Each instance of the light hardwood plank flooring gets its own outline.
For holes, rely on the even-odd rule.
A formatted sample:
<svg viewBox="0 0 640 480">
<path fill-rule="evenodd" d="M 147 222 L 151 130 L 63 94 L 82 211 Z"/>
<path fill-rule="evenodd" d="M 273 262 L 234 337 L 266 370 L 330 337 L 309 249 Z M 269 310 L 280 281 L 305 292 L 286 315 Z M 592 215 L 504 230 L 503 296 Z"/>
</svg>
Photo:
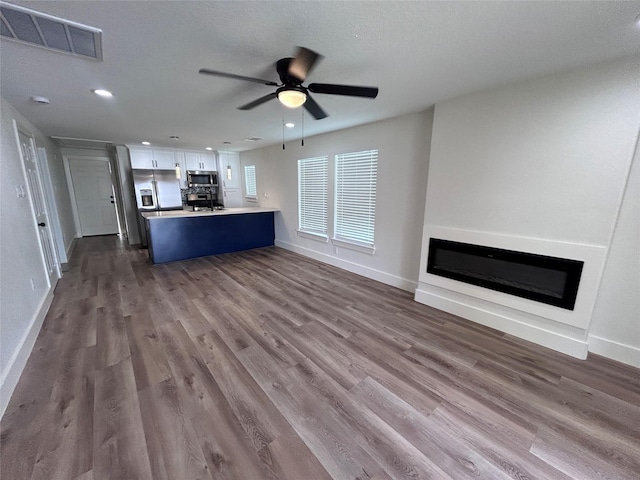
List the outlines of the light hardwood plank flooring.
<svg viewBox="0 0 640 480">
<path fill-rule="evenodd" d="M 411 294 L 275 247 L 155 266 L 149 263 L 146 250 L 125 247 L 117 237 L 96 237 L 79 240 L 24 372 L 1 422 L 1 475 L 2 480 L 202 479 L 279 479 L 302 480 L 347 479 L 640 479 L 640 371 L 598 356 L 577 360 L 414 302 Z"/>
</svg>

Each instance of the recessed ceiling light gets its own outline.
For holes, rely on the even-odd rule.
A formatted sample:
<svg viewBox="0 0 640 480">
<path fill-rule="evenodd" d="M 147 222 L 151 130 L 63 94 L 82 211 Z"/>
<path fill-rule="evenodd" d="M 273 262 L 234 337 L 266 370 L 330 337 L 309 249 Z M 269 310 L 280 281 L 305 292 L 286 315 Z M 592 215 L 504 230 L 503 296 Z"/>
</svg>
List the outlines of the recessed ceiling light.
<svg viewBox="0 0 640 480">
<path fill-rule="evenodd" d="M 97 95 L 104 97 L 112 97 L 114 96 L 113 93 L 103 89 L 93 89 L 95 90 L 90 90 Z"/>
<path fill-rule="evenodd" d="M 148 145 L 146 146 L 150 145 L 150 142 L 146 141 L 142 141 L 144 142 L 140 142 L 144 145 Z"/>
<path fill-rule="evenodd" d="M 32 96 L 31 99 L 33 101 L 36 103 L 44 105 L 48 105 L 50 102 L 50 101 L 47 97 L 39 96 Z"/>
<path fill-rule="evenodd" d="M 289 123 L 285 123 L 285 126 L 288 128 L 292 128 L 296 125 L 294 123 L 288 122 Z"/>
</svg>

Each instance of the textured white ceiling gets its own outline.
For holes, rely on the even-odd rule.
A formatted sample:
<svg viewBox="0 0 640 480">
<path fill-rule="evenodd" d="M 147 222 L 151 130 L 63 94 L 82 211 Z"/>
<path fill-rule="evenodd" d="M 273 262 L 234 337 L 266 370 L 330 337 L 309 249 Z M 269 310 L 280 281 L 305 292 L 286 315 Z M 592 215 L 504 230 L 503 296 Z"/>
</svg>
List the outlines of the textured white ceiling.
<svg viewBox="0 0 640 480">
<path fill-rule="evenodd" d="M 296 122 L 296 128 L 285 132 L 288 140 L 300 136 L 301 109 L 286 110 L 275 99 L 248 112 L 235 108 L 273 91 L 275 87 L 197 74 L 202 67 L 278 81 L 274 64 L 279 58 L 291 56 L 298 44 L 325 55 L 305 83 L 315 82 L 378 86 L 381 92 L 375 100 L 316 94 L 314 98 L 330 116 L 318 122 L 305 114 L 305 137 L 425 109 L 438 101 L 517 80 L 640 53 L 640 28 L 633 21 L 640 12 L 640 1 L 586 2 L 411 2 L 299 1 L 295 2 L 191 1 L 81 1 L 17 1 L 12 3 L 102 29 L 104 62 L 100 63 L 3 40 L 0 45 L 0 94 L 46 135 L 107 140 L 116 143 L 136 143 L 146 140 L 160 146 L 175 147 L 169 137 L 178 134 L 181 148 L 222 147 L 224 141 L 231 141 L 233 150 L 246 150 L 282 141 L 282 120 Z M 98 87 L 115 92 L 115 98 L 105 100 L 89 92 Z M 29 100 L 34 94 L 50 98 L 50 105 L 38 105 Z M 264 137 L 263 142 L 242 142 L 249 136 Z"/>
</svg>

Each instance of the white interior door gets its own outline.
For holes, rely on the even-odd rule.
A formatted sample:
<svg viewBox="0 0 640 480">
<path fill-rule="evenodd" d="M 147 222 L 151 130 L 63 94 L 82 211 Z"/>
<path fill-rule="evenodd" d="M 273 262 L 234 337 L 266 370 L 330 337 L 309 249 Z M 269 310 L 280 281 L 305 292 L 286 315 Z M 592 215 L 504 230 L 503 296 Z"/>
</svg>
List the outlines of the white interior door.
<svg viewBox="0 0 640 480">
<path fill-rule="evenodd" d="M 32 206 L 40 242 L 44 268 L 48 278 L 49 286 L 55 285 L 60 275 L 59 264 L 53 243 L 48 215 L 39 173 L 34 141 L 30 135 L 18 129 L 18 136 L 21 154 L 27 180 L 29 190 L 29 194 Z"/>
<path fill-rule="evenodd" d="M 112 179 L 108 159 L 103 160 L 83 158 L 70 158 L 69 163 L 78 215 L 83 236 L 114 234 L 119 233 Z"/>
<path fill-rule="evenodd" d="M 65 248 L 64 239 L 60 225 L 60 221 L 55 198 L 54 188 L 51 179 L 50 171 L 48 165 L 46 149 L 38 146 L 37 151 L 37 157 L 40 176 L 47 208 L 47 213 L 49 218 L 53 242 L 59 263 L 63 264 L 68 262 L 68 260 Z"/>
</svg>

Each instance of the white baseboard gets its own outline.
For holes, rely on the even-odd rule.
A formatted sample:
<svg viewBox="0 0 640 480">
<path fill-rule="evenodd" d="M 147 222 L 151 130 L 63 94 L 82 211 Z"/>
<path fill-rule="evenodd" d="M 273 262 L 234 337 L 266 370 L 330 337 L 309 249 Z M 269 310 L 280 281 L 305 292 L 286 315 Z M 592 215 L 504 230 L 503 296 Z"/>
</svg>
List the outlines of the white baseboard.
<svg viewBox="0 0 640 480">
<path fill-rule="evenodd" d="M 640 348 L 624 344 L 600 337 L 592 335 L 589 335 L 588 340 L 588 351 L 594 353 L 635 367 L 640 368 Z"/>
<path fill-rule="evenodd" d="M 587 359 L 587 342 L 565 336 L 549 330 L 532 325 L 485 310 L 476 306 L 469 305 L 457 300 L 446 298 L 424 290 L 416 289 L 415 294 L 415 300 L 419 302 L 472 321 L 498 330 L 574 357 L 581 359 Z"/>
<path fill-rule="evenodd" d="M 277 246 L 331 265 L 348 271 L 380 282 L 413 293 L 417 286 L 417 282 L 393 275 L 365 266 L 344 260 L 287 242 L 276 239 L 274 244 Z"/>
<path fill-rule="evenodd" d="M 71 254 L 74 248 L 77 241 L 77 237 L 73 237 L 66 248 L 66 253 L 67 259 L 70 259 L 71 258 Z"/>
<path fill-rule="evenodd" d="M 4 370 L 0 376 L 0 417 L 3 415 L 11 397 L 34 346 L 37 337 L 53 299 L 53 288 L 50 288 L 33 317 L 30 323 Z"/>
</svg>

